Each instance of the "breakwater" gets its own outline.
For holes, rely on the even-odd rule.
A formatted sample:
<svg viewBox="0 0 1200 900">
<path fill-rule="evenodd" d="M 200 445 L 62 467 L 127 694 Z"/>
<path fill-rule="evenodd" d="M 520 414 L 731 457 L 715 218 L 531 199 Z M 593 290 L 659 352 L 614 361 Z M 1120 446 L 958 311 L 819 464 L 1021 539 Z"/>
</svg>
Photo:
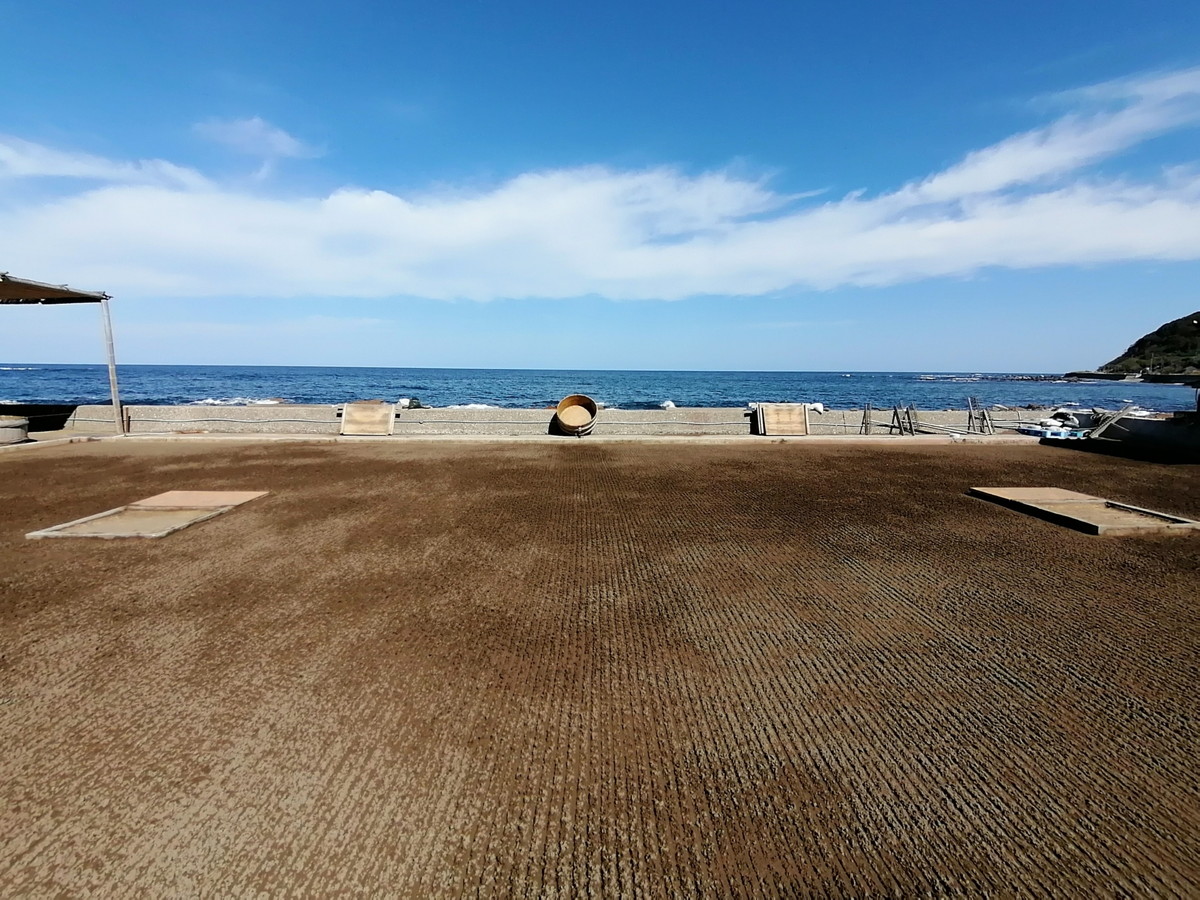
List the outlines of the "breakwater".
<svg viewBox="0 0 1200 900">
<path fill-rule="evenodd" d="M 123 408 L 129 434 L 255 433 L 332 435 L 340 433 L 342 406 L 337 404 L 206 408 L 187 405 L 130 405 Z M 444 408 L 396 410 L 395 435 L 535 435 L 548 433 L 553 409 Z M 599 435 L 728 435 L 751 434 L 751 418 L 743 408 L 704 407 L 645 410 L 608 409 L 599 411 L 593 433 Z M 77 407 L 58 407 L 51 413 L 40 414 L 36 407 L 22 407 L 36 431 L 66 430 L 79 433 L 109 434 L 115 431 L 111 409 L 108 405 L 81 405 Z M 863 409 L 844 409 L 810 413 L 810 433 L 816 435 L 858 434 L 862 427 Z M 950 429 L 967 430 L 969 412 L 962 410 L 918 410 L 917 420 L 935 430 Z M 1036 422 L 1046 411 L 1013 410 L 994 413 L 998 425 Z M 872 411 L 872 434 L 888 434 L 892 412 L 891 408 Z"/>
</svg>

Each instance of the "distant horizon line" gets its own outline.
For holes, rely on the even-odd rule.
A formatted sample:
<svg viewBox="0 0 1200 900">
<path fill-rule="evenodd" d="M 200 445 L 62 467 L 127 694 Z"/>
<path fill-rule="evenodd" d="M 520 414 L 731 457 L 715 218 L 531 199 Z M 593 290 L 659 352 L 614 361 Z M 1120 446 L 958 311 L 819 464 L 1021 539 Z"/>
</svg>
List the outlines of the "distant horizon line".
<svg viewBox="0 0 1200 900">
<path fill-rule="evenodd" d="M 200 368 L 294 368 L 317 369 L 402 369 L 452 371 L 570 372 L 641 373 L 695 373 L 794 374 L 858 374 L 869 375 L 892 374 L 1003 375 L 1061 375 L 1068 371 L 1096 371 L 1093 369 L 1071 369 L 1044 371 L 991 370 L 987 371 L 952 370 L 929 368 L 905 370 L 897 369 L 752 369 L 730 368 L 705 369 L 599 368 L 518 367 L 510 366 L 444 366 L 346 365 L 215 363 L 135 363 L 117 362 L 118 368 L 139 366 L 147 367 Z M 80 363 L 18 361 L 0 363 L 0 370 L 9 367 L 44 366 L 75 367 L 108 366 L 103 362 Z"/>
</svg>

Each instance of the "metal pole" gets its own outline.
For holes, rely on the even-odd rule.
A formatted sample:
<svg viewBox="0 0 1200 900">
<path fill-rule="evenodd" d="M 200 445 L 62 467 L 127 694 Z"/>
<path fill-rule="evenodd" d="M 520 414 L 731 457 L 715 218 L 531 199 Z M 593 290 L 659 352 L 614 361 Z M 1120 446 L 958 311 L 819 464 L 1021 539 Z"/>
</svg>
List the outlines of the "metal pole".
<svg viewBox="0 0 1200 900">
<path fill-rule="evenodd" d="M 116 363 L 110 313 L 108 305 L 108 299 L 101 299 L 101 306 L 108 365 L 109 377 L 114 419 L 118 434 L 126 434 L 123 412 L 119 397 Z"/>
</svg>

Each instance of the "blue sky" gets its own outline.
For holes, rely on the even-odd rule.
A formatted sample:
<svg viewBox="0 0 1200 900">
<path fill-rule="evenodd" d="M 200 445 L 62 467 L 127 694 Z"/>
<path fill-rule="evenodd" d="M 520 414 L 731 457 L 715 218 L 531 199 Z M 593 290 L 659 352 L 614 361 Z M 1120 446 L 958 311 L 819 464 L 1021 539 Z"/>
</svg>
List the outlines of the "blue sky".
<svg viewBox="0 0 1200 900">
<path fill-rule="evenodd" d="M 1157 324 L 1200 308 L 1200 3 L 1189 2 L 923 3 L 447 3 L 0 3 L 7 43 L 0 98 L 0 271 L 113 294 L 119 354 L 123 362 L 706 369 L 1056 371 L 1102 363 Z M 5 356 L 14 362 L 99 361 L 94 316 L 85 309 L 4 309 Z"/>
</svg>

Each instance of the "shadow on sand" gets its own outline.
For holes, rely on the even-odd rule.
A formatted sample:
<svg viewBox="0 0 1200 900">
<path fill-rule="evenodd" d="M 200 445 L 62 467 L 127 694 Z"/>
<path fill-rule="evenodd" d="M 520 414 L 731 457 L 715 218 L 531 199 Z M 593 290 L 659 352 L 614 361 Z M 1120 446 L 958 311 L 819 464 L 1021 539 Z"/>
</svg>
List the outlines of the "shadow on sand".
<svg viewBox="0 0 1200 900">
<path fill-rule="evenodd" d="M 69 418 L 77 408 L 77 404 L 27 404 L 18 403 L 0 405 L 0 415 L 20 416 L 29 420 L 29 430 L 39 432 L 60 430 L 64 428 Z"/>
<path fill-rule="evenodd" d="M 1065 452 L 1082 452 L 1142 462 L 1171 465 L 1200 465 L 1200 451 L 1184 446 L 1163 445 L 1146 442 L 1098 438 L 1085 440 L 1071 441 L 1044 439 L 1039 442 L 1044 446 L 1050 446 Z"/>
</svg>

